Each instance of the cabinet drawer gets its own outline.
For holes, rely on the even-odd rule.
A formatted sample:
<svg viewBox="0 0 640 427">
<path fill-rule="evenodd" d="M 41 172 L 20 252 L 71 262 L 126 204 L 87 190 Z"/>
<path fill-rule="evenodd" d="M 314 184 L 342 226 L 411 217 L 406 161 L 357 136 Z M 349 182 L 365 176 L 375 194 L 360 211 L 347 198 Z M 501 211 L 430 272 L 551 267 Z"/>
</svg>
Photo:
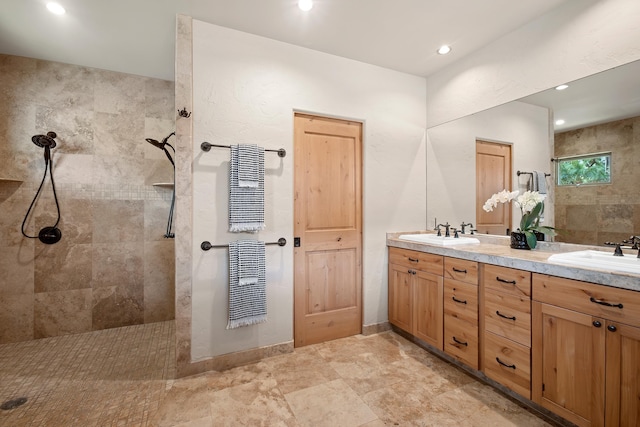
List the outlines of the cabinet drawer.
<svg viewBox="0 0 640 427">
<path fill-rule="evenodd" d="M 635 326 L 640 326 L 640 292 L 622 289 L 540 274 L 535 273 L 533 277 L 533 299 L 542 302 L 598 317 L 612 320 Z"/>
<path fill-rule="evenodd" d="M 445 352 L 453 356 L 457 359 L 474 369 L 478 369 L 478 330 L 477 326 L 473 327 L 467 322 L 455 317 L 444 315 L 444 348 Z"/>
<path fill-rule="evenodd" d="M 444 277 L 462 281 L 471 284 L 477 285 L 478 281 L 478 263 L 473 261 L 464 260 L 455 258 L 445 257 L 444 260 Z"/>
<path fill-rule="evenodd" d="M 490 378 L 502 384 L 508 388 L 529 399 L 531 398 L 531 365 L 530 348 L 491 333 L 485 332 L 483 364 L 484 373 Z"/>
<path fill-rule="evenodd" d="M 485 289 L 498 291 L 508 293 L 517 296 L 531 296 L 531 272 L 499 266 L 484 264 L 483 281 Z"/>
<path fill-rule="evenodd" d="M 521 297 L 495 292 L 485 292 L 484 305 L 484 309 L 485 329 L 496 334 L 517 342 L 528 347 L 531 345 L 531 303 L 529 297 Z"/>
<path fill-rule="evenodd" d="M 449 316 L 457 318 L 469 324 L 469 327 L 477 327 L 478 319 L 478 287 L 470 284 L 450 279 L 444 279 L 444 312 L 445 316 Z"/>
<path fill-rule="evenodd" d="M 399 248 L 389 247 L 389 264 L 395 264 L 422 271 L 441 276 L 443 275 L 443 256 L 431 254 Z"/>
</svg>

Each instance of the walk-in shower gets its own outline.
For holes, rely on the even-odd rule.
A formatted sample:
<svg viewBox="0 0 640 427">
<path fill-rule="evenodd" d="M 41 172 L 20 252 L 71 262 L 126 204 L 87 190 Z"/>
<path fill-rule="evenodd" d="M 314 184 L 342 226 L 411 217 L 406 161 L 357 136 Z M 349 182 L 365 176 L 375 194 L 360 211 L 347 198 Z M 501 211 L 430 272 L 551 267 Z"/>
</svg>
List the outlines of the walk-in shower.
<svg viewBox="0 0 640 427">
<path fill-rule="evenodd" d="M 38 189 L 30 205 L 22 223 L 21 230 L 23 235 L 28 238 L 39 238 L 40 241 L 46 244 L 55 244 L 61 239 L 62 235 L 61 230 L 57 227 L 61 219 L 60 208 L 55 187 L 53 175 L 53 165 L 51 153 L 51 149 L 55 148 L 57 144 L 55 140 L 57 136 L 55 132 L 49 132 L 45 135 L 36 135 L 32 137 L 32 142 L 39 147 L 44 148 L 44 154 L 45 168 L 42 180 Z M 37 236 L 29 236 L 25 231 L 25 226 L 32 209 L 41 193 L 47 174 L 48 170 L 50 178 L 57 212 L 57 219 L 54 225 L 43 227 L 39 232 Z"/>
<path fill-rule="evenodd" d="M 165 154 L 171 163 L 173 167 L 173 178 L 174 184 L 172 194 L 171 204 L 167 224 L 166 232 L 164 236 L 166 238 L 173 238 L 176 236 L 172 231 L 173 216 L 175 204 L 175 164 L 173 158 L 170 153 L 167 149 L 167 146 L 173 150 L 175 156 L 175 149 L 172 145 L 168 143 L 169 138 L 175 135 L 174 131 L 167 136 L 160 142 L 154 139 L 146 138 L 146 141 L 152 145 L 163 150 Z"/>
</svg>

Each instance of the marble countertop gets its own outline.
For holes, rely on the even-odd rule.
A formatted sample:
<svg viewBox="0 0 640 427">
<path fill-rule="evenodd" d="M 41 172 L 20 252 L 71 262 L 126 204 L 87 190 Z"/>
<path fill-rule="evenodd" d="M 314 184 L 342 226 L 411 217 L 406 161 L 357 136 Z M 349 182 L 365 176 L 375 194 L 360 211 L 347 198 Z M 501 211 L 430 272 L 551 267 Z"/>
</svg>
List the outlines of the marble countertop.
<svg viewBox="0 0 640 427">
<path fill-rule="evenodd" d="M 553 254 L 557 253 L 592 249 L 604 251 L 603 247 L 547 242 L 539 242 L 535 250 L 522 250 L 510 248 L 510 240 L 508 236 L 498 236 L 476 235 L 472 236 L 480 239 L 480 244 L 466 244 L 447 247 L 398 239 L 400 234 L 413 234 L 422 233 L 426 231 L 410 231 L 408 232 L 399 232 L 387 233 L 387 246 L 402 248 L 496 265 L 589 282 L 625 289 L 640 291 L 640 275 L 629 273 L 621 273 L 592 268 L 580 268 L 551 263 L 546 260 Z M 636 251 L 626 253 L 630 256 L 636 256 Z M 613 247 L 609 250 L 613 253 Z"/>
</svg>

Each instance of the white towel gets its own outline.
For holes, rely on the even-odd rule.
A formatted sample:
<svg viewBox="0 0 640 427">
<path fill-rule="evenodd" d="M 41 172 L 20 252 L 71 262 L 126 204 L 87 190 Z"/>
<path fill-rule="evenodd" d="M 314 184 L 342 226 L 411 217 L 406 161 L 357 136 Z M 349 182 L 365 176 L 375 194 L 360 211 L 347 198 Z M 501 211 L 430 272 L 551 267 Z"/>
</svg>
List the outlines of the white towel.
<svg viewBox="0 0 640 427">
<path fill-rule="evenodd" d="M 229 190 L 229 232 L 256 232 L 265 229 L 264 210 L 264 148 L 258 147 L 258 187 L 239 187 L 239 147 L 236 145 L 231 146 Z"/>
<path fill-rule="evenodd" d="M 544 172 L 534 171 L 533 174 L 533 185 L 534 191 L 538 191 L 541 194 L 547 194 L 547 192 L 546 177 Z"/>
<path fill-rule="evenodd" d="M 266 285 L 265 248 L 264 242 L 255 242 L 248 244 L 244 241 L 229 243 L 229 303 L 228 322 L 227 329 L 231 329 L 266 322 L 267 318 L 266 301 Z M 258 249 L 257 268 L 258 279 L 256 283 L 250 284 L 240 285 L 240 270 L 249 264 L 251 260 L 245 259 L 240 250 L 240 246 L 249 246 L 254 244 Z"/>
</svg>

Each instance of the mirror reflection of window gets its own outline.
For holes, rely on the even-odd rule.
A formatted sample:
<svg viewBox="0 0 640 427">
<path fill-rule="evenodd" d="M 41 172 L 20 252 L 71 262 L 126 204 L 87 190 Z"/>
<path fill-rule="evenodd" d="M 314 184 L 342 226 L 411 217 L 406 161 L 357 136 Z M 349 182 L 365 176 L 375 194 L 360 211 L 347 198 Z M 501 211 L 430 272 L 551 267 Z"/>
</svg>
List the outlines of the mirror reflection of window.
<svg viewBox="0 0 640 427">
<path fill-rule="evenodd" d="M 606 153 L 601 153 L 578 156 L 564 157 L 556 160 L 557 164 L 557 185 L 562 186 L 598 184 L 607 184 L 611 183 L 611 152 Z"/>
</svg>

